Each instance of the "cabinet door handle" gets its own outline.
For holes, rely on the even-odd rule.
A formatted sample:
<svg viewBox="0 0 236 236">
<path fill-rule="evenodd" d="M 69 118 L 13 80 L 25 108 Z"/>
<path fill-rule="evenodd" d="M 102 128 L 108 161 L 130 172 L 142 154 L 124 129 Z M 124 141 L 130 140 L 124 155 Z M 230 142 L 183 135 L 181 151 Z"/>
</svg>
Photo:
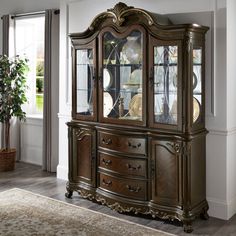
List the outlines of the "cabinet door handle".
<svg viewBox="0 0 236 236">
<path fill-rule="evenodd" d="M 107 180 L 107 181 L 103 179 L 102 182 L 102 184 L 108 187 L 112 185 L 112 181 L 111 180 Z"/>
<path fill-rule="evenodd" d="M 96 79 L 96 68 L 94 68 L 93 73 L 92 79 L 95 81 Z"/>
<path fill-rule="evenodd" d="M 107 139 L 106 141 L 103 137 L 102 142 L 103 144 L 108 145 L 112 144 L 112 139 Z"/>
<path fill-rule="evenodd" d="M 138 187 L 133 187 L 130 185 L 126 185 L 126 188 L 131 192 L 133 192 L 138 193 L 141 189 L 141 187 L 137 186 Z"/>
<path fill-rule="evenodd" d="M 102 161 L 102 163 L 106 165 L 107 166 L 111 164 L 113 162 L 111 160 L 107 160 L 103 158 Z"/>
<path fill-rule="evenodd" d="M 133 148 L 137 148 L 141 147 L 141 143 L 135 144 L 131 144 L 133 143 L 128 142 L 128 146 Z"/>
<path fill-rule="evenodd" d="M 153 67 L 151 67 L 150 70 L 149 83 L 150 87 L 152 88 L 154 84 L 154 76 Z"/>
<path fill-rule="evenodd" d="M 135 166 L 137 167 L 130 165 L 132 164 L 127 163 L 126 166 L 128 169 L 129 170 L 137 170 L 141 169 L 141 165 Z"/>
<path fill-rule="evenodd" d="M 102 82 L 103 78 L 103 70 L 104 69 L 100 68 L 98 79 L 101 87 L 102 87 L 102 84 L 103 80 Z"/>
</svg>

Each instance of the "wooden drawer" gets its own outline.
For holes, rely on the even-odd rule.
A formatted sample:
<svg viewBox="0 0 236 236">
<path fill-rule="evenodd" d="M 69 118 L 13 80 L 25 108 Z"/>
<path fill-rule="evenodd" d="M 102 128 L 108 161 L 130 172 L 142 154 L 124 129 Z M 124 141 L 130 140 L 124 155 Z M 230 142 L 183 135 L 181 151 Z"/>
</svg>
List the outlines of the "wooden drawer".
<svg viewBox="0 0 236 236">
<path fill-rule="evenodd" d="M 146 155 L 146 139 L 144 138 L 138 138 L 130 136 L 123 135 L 119 135 L 102 132 L 99 132 L 98 139 L 98 143 L 100 147 L 106 148 L 108 149 L 117 151 L 122 152 L 134 154 L 139 154 Z"/>
<path fill-rule="evenodd" d="M 146 184 L 147 185 L 146 181 L 136 180 L 118 178 L 113 176 L 109 176 L 102 173 L 100 173 L 100 188 L 102 188 L 125 197 L 131 198 L 139 200 L 146 200 L 147 198 L 147 188 Z"/>
<path fill-rule="evenodd" d="M 134 176 L 138 176 L 146 178 L 147 177 L 147 173 L 146 168 L 147 163 L 146 159 L 134 159 L 126 157 L 117 157 L 103 153 L 99 153 L 99 165 L 100 167 L 108 169 L 108 170 L 117 172 L 120 174 L 130 175 Z"/>
</svg>

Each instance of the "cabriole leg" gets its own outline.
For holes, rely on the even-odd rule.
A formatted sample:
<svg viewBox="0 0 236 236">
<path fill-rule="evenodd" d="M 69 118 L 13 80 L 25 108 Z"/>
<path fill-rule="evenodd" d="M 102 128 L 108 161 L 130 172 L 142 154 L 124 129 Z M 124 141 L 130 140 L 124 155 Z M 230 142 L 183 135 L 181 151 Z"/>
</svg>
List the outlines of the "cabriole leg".
<svg viewBox="0 0 236 236">
<path fill-rule="evenodd" d="M 193 231 L 192 222 L 190 221 L 185 221 L 183 222 L 184 232 L 189 233 L 191 233 Z"/>
<path fill-rule="evenodd" d="M 67 189 L 67 193 L 66 191 L 65 195 L 67 198 L 71 198 L 73 194 L 73 191 L 68 188 Z"/>
<path fill-rule="evenodd" d="M 203 209 L 202 213 L 200 214 L 200 218 L 204 220 L 208 220 L 209 218 L 209 216 L 206 209 Z"/>
</svg>

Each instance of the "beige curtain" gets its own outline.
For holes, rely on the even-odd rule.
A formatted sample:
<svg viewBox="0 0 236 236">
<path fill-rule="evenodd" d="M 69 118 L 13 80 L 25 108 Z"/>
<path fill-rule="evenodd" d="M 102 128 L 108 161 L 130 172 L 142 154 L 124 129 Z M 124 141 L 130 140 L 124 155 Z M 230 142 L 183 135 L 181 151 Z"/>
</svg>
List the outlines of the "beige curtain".
<svg viewBox="0 0 236 236">
<path fill-rule="evenodd" d="M 9 42 L 10 20 L 10 15 L 6 15 L 2 16 L 2 54 L 5 55 L 9 55 Z"/>
<path fill-rule="evenodd" d="M 10 15 L 6 15 L 2 16 L 2 55 L 6 55 L 12 57 L 16 56 L 15 55 L 15 50 L 14 35 L 14 31 L 15 23 L 14 18 Z M 11 141 L 10 146 L 17 149 L 17 153 L 16 158 L 18 161 L 20 158 L 20 125 L 19 121 L 15 118 L 12 118 L 11 121 L 10 139 Z M 1 141 L 2 147 L 4 144 L 4 127 L 2 127 L 1 134 Z"/>
<path fill-rule="evenodd" d="M 14 17 L 13 17 L 10 15 L 3 15 L 2 18 L 2 54 L 5 55 L 12 57 L 15 56 L 15 51 L 14 34 L 14 30 L 15 24 Z"/>
<path fill-rule="evenodd" d="M 45 51 L 44 74 L 44 100 L 43 123 L 43 170 L 51 172 L 55 172 L 58 162 L 58 116 L 57 116 L 59 109 L 59 10 L 50 10 L 45 11 Z"/>
</svg>

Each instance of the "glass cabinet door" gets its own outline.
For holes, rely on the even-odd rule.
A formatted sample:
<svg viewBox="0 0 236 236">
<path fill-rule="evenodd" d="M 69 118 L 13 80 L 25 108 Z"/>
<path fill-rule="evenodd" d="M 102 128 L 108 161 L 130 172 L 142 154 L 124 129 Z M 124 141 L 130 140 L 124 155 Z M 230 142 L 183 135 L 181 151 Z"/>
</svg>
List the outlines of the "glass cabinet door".
<svg viewBox="0 0 236 236">
<path fill-rule="evenodd" d="M 103 33 L 101 37 L 102 45 L 101 72 L 102 76 L 101 81 L 101 89 L 100 94 L 102 98 L 102 112 L 101 116 L 102 120 L 106 120 L 106 122 L 119 123 L 127 122 L 131 124 L 144 123 L 144 109 L 143 94 L 144 90 L 143 85 L 144 85 L 143 70 L 143 33 L 138 30 L 134 30 L 124 37 L 119 37 L 111 31 Z"/>
<path fill-rule="evenodd" d="M 194 124 L 201 123 L 201 118 L 203 114 L 202 113 L 203 95 L 202 90 L 203 92 L 202 75 L 202 48 L 200 47 L 194 47 L 192 53 L 193 74 L 192 88 L 193 96 L 193 100 L 192 123 Z"/>
<path fill-rule="evenodd" d="M 96 97 L 95 84 L 96 82 L 95 77 L 96 79 L 95 70 L 95 57 L 93 48 L 89 48 L 83 47 L 85 48 L 77 48 L 75 51 L 75 63 L 76 67 L 75 68 L 75 96 L 74 100 L 76 115 L 75 113 L 76 118 L 80 119 L 93 120 L 97 117 L 95 115 L 96 113 L 96 103 L 95 105 Z"/>
<path fill-rule="evenodd" d="M 178 44 L 171 43 L 166 45 L 155 41 L 150 53 L 150 81 L 151 107 L 150 122 L 152 127 L 160 127 L 174 129 L 178 129 L 180 123 L 181 117 L 181 98 L 178 96 L 180 95 L 181 79 L 179 67 L 179 48 Z"/>
</svg>

